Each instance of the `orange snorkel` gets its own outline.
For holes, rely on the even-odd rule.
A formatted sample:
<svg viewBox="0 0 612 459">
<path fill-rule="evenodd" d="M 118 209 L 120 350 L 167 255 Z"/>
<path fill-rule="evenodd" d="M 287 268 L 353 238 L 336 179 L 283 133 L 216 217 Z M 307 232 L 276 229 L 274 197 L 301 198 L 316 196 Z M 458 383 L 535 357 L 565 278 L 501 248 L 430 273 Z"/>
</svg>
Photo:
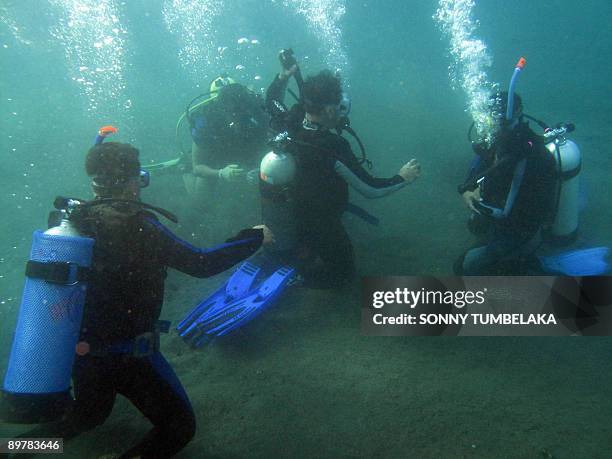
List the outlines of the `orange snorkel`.
<svg viewBox="0 0 612 459">
<path fill-rule="evenodd" d="M 118 132 L 118 129 L 111 125 L 107 125 L 109 126 L 104 126 L 100 128 L 94 142 L 94 145 L 98 145 L 102 144 L 107 136 Z"/>
</svg>

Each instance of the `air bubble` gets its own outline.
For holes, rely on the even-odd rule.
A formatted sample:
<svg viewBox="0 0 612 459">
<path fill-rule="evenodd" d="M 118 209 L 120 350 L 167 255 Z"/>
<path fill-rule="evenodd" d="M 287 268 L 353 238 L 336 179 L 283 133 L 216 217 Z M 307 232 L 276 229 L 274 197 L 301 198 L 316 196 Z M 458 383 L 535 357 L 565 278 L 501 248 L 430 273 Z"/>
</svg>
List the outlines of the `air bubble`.
<svg viewBox="0 0 612 459">
<path fill-rule="evenodd" d="M 439 7 L 434 16 L 444 34 L 448 36 L 450 41 L 449 51 L 453 60 L 449 68 L 449 74 L 452 88 L 461 87 L 467 96 L 468 101 L 466 110 L 472 117 L 478 138 L 490 144 L 496 134 L 496 125 L 490 122 L 490 107 L 492 94 L 497 89 L 497 85 L 489 81 L 486 73 L 492 63 L 492 58 L 488 52 L 486 44 L 473 35 L 479 23 L 472 18 L 472 11 L 475 4 L 473 0 L 439 0 Z"/>
</svg>

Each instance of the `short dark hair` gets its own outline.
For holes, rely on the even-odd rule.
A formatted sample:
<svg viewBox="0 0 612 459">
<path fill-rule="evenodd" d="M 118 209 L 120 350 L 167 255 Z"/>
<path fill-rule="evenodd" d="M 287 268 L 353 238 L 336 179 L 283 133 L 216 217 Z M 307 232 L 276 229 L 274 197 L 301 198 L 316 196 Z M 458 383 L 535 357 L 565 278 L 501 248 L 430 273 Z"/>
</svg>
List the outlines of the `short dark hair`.
<svg viewBox="0 0 612 459">
<path fill-rule="evenodd" d="M 238 83 L 235 83 L 222 87 L 218 92 L 217 100 L 225 102 L 227 101 L 236 105 L 238 105 L 249 97 L 249 92 L 248 88 Z"/>
<path fill-rule="evenodd" d="M 342 96 L 341 79 L 328 70 L 324 70 L 316 75 L 308 77 L 304 82 L 301 90 L 305 111 L 314 114 L 319 114 L 326 105 L 336 105 L 340 103 Z"/>
<path fill-rule="evenodd" d="M 88 176 L 103 176 L 117 178 L 138 177 L 140 172 L 139 150 L 127 143 L 111 142 L 106 142 L 90 148 L 87 154 L 85 164 L 85 169 Z"/>
</svg>

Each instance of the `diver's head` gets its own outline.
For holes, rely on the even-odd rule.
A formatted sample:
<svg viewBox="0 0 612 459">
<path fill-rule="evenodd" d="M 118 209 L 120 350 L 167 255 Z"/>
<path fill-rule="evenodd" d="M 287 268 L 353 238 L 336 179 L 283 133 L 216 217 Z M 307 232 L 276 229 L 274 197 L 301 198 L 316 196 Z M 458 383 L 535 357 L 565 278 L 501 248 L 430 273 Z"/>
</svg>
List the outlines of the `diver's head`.
<svg viewBox="0 0 612 459">
<path fill-rule="evenodd" d="M 236 81 L 225 74 L 215 77 L 211 83 L 209 89 L 211 96 L 215 97 L 221 90 L 223 88 L 236 84 Z"/>
<path fill-rule="evenodd" d="M 233 83 L 223 87 L 218 91 L 218 95 L 215 100 L 215 110 L 224 120 L 225 125 L 238 136 L 244 139 L 248 138 L 255 142 L 260 141 L 265 141 L 267 130 L 267 124 L 264 119 L 265 115 L 263 108 L 263 103 L 257 95 L 250 88 L 238 83 Z"/>
<path fill-rule="evenodd" d="M 309 120 L 316 122 L 327 128 L 334 128 L 338 126 L 342 118 L 346 118 L 350 110 L 350 100 L 347 94 L 342 91 L 340 78 L 329 71 L 325 70 L 313 76 L 307 78 L 302 87 L 301 93 L 306 113 Z"/>
<path fill-rule="evenodd" d="M 509 120 L 506 119 L 506 114 L 508 106 L 508 91 L 496 91 L 490 99 L 490 113 L 493 121 L 498 128 L 507 130 L 508 129 L 512 130 L 518 125 L 523 113 L 523 106 L 521 97 L 515 92 L 513 96 L 514 98 L 512 118 Z"/>
<path fill-rule="evenodd" d="M 515 92 L 513 106 L 513 114 L 510 120 L 506 120 L 506 115 L 508 103 L 508 91 L 497 91 L 491 95 L 489 100 L 487 117 L 485 119 L 486 125 L 491 135 L 490 139 L 486 140 L 482 139 L 472 139 L 473 124 L 468 133 L 468 137 L 472 144 L 473 151 L 478 155 L 486 159 L 490 159 L 496 150 L 494 147 L 504 143 L 508 139 L 508 135 L 512 132 L 520 125 L 523 114 L 523 106 L 521 97 Z"/>
<path fill-rule="evenodd" d="M 96 197 L 137 200 L 140 195 L 140 188 L 148 185 L 148 173 L 142 171 L 139 159 L 139 150 L 129 144 L 114 142 L 105 142 L 90 148 L 86 156 L 85 169 L 87 174 L 91 179 L 92 189 Z"/>
<path fill-rule="evenodd" d="M 228 85 L 221 87 L 218 91 L 217 101 L 221 103 L 226 107 L 230 107 L 237 110 L 250 108 L 252 104 L 253 94 L 246 86 L 235 82 Z"/>
</svg>

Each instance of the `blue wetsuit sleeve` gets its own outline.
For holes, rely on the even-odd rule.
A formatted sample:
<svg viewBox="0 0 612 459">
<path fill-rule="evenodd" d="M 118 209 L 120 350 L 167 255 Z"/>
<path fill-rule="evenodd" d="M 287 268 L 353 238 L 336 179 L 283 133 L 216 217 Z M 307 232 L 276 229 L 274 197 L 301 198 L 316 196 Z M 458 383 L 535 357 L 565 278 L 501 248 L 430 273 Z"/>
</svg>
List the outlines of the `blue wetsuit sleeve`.
<svg viewBox="0 0 612 459">
<path fill-rule="evenodd" d="M 470 163 L 467 176 L 464 183 L 476 177 L 478 173 L 484 170 L 484 165 L 483 167 L 484 162 L 480 156 L 476 155 Z"/>
<path fill-rule="evenodd" d="M 196 116 L 192 119 L 191 130 L 191 135 L 193 142 L 199 146 L 205 145 L 205 138 L 206 138 L 204 130 L 206 125 L 206 120 L 204 116 L 200 115 L 201 116 Z"/>
<path fill-rule="evenodd" d="M 259 248 L 263 240 L 263 231 L 259 229 L 247 229 L 242 231 L 234 237 L 226 241 L 226 243 L 213 248 L 206 249 L 196 247 L 179 238 L 156 219 L 149 218 L 145 220 L 152 226 L 156 235 L 157 249 L 161 251 L 160 256 L 163 263 L 170 267 L 195 277 L 209 277 L 224 271 L 255 253 Z"/>
</svg>

